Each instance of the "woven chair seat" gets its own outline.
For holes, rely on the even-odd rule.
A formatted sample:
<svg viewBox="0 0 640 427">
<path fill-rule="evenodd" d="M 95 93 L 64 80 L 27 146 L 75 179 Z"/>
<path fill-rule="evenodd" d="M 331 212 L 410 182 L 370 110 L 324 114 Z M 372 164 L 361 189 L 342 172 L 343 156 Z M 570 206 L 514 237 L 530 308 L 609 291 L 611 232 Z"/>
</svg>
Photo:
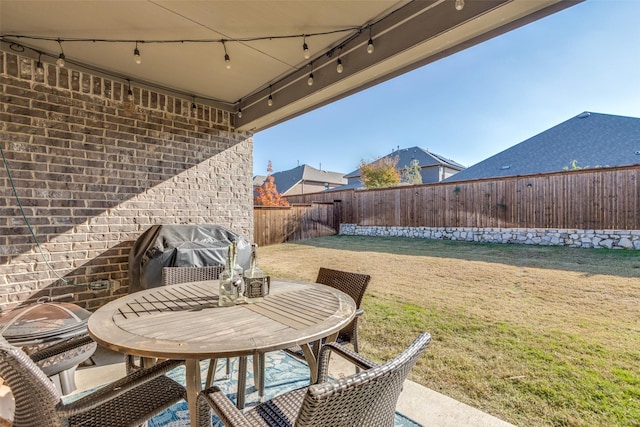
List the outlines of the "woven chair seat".
<svg viewBox="0 0 640 427">
<path fill-rule="evenodd" d="M 71 426 L 139 426 L 150 418 L 184 398 L 184 387 L 166 376 L 161 376 L 153 379 L 98 406 L 87 412 L 68 417 Z M 153 400 L 139 398 L 142 396 L 153 396 Z"/>
<path fill-rule="evenodd" d="M 307 390 L 305 387 L 276 397 L 271 400 L 261 404 L 246 414 L 245 418 L 249 425 L 256 427 L 285 426 L 294 426 Z"/>
<path fill-rule="evenodd" d="M 283 394 L 257 406 L 243 414 L 219 388 L 214 386 L 201 392 L 198 397 L 198 427 L 210 427 L 211 419 L 205 408 L 211 407 L 226 427 L 263 427 L 270 426 L 293 427 L 393 427 L 395 408 L 404 382 L 409 372 L 431 340 L 430 334 L 423 333 L 404 351 L 393 359 L 382 365 L 377 365 L 355 352 L 337 343 L 330 343 L 322 347 L 318 368 L 318 383 Z M 332 381 L 328 381 L 328 369 L 329 359 L 332 351 L 364 370 L 353 375 Z"/>
</svg>

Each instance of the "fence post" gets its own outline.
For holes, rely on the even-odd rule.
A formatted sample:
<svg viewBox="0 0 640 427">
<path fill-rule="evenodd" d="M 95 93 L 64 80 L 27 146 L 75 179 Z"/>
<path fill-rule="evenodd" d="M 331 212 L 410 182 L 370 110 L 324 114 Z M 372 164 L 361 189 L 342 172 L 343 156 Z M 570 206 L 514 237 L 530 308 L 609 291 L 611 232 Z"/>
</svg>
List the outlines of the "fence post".
<svg viewBox="0 0 640 427">
<path fill-rule="evenodd" d="M 342 200 L 333 200 L 333 223 L 332 225 L 337 234 L 339 234 L 340 228 L 341 212 Z"/>
</svg>

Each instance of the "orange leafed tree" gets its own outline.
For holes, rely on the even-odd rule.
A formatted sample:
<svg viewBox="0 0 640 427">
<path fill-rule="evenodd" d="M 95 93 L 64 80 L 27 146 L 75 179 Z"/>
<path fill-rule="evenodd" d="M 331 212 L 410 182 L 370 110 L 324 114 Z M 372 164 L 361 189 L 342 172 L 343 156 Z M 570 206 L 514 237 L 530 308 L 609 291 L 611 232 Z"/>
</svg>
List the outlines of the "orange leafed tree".
<svg viewBox="0 0 640 427">
<path fill-rule="evenodd" d="M 276 186 L 274 177 L 271 174 L 272 170 L 272 162 L 269 160 L 267 170 L 268 174 L 263 184 L 256 189 L 256 196 L 254 199 L 255 204 L 266 206 L 289 206 L 288 200 L 279 193 Z"/>
</svg>

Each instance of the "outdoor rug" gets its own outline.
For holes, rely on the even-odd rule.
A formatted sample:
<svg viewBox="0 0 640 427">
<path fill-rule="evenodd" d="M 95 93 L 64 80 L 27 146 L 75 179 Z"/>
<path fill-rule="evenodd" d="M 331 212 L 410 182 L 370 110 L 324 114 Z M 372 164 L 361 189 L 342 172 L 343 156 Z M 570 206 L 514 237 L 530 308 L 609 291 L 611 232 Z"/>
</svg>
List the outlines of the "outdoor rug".
<svg viewBox="0 0 640 427">
<path fill-rule="evenodd" d="M 305 363 L 281 351 L 268 353 L 266 357 L 265 388 L 265 401 L 283 393 L 309 384 L 309 369 Z M 153 418 L 148 423 L 148 427 L 168 427 L 189 426 L 189 413 L 187 403 L 182 401 Z M 225 379 L 225 359 L 219 359 L 214 384 L 226 392 L 230 399 L 235 402 L 236 398 L 236 392 L 238 365 L 238 358 L 231 358 L 231 378 Z M 254 386 L 251 358 L 249 358 L 246 397 L 246 409 L 249 409 L 257 404 L 258 398 L 257 391 Z M 396 412 L 395 427 L 420 427 L 420 424 Z M 184 366 L 171 371 L 168 375 L 184 385 Z M 205 381 L 208 368 L 208 362 L 201 362 L 202 378 Z M 218 418 L 212 413 L 212 423 L 214 427 L 223 426 Z"/>
</svg>

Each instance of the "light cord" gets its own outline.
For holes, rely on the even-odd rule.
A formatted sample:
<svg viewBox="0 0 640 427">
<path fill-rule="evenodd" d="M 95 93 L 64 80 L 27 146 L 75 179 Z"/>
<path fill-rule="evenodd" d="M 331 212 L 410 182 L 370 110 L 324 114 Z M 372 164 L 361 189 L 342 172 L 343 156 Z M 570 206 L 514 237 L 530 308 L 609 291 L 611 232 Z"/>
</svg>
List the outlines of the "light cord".
<svg viewBox="0 0 640 427">
<path fill-rule="evenodd" d="M 19 208 L 26 225 L 30 232 L 35 242 L 39 252 L 43 260 L 48 267 L 55 275 L 59 279 L 66 284 L 70 284 L 70 281 L 60 276 L 50 263 L 45 255 L 43 250 L 35 233 L 32 226 L 29 221 L 25 213 L 23 206 L 19 197 L 17 191 L 8 163 L 1 145 L 0 146 L 0 151 L 10 183 L 12 189 Z"/>
</svg>

